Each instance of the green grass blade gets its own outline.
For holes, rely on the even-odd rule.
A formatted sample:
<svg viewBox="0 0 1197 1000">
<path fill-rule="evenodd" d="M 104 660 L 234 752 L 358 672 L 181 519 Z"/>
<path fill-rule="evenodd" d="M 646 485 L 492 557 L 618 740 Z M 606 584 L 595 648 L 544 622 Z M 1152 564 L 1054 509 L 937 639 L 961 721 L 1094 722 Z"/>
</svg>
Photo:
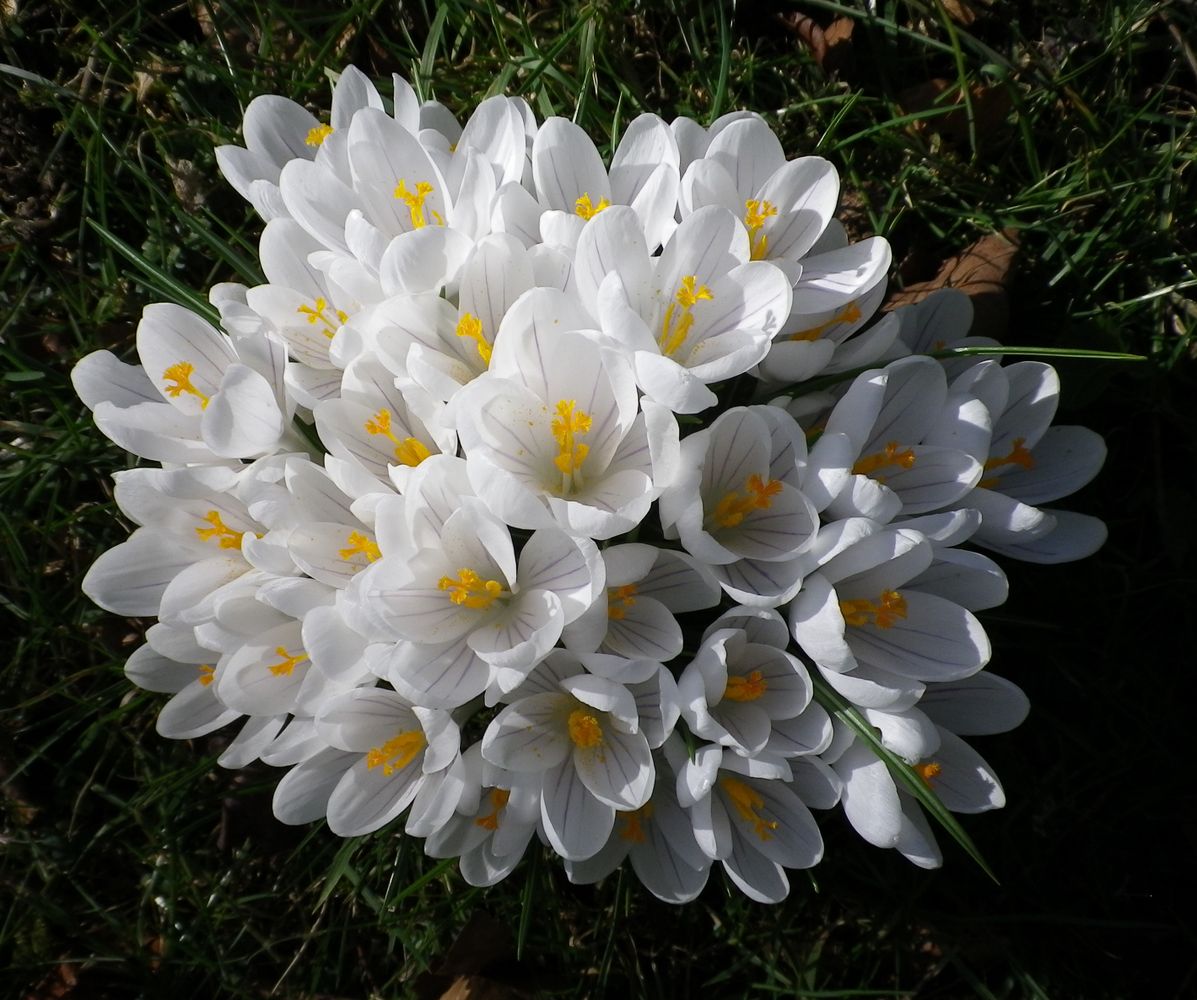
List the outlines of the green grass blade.
<svg viewBox="0 0 1197 1000">
<path fill-rule="evenodd" d="M 887 766 L 894 779 L 917 799 L 921 806 L 958 844 L 996 884 L 999 880 L 970 837 L 952 814 L 906 761 L 883 745 L 876 731 L 858 711 L 838 695 L 813 669 L 811 675 L 814 684 L 816 700 L 830 713 L 850 727 L 854 732 Z"/>
</svg>

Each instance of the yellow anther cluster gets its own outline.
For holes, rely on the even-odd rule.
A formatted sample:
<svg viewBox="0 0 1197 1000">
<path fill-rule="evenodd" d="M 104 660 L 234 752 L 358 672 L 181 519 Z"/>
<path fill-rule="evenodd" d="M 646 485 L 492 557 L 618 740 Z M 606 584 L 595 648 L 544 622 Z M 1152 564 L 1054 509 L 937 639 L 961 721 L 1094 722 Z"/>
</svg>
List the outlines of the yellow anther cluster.
<svg viewBox="0 0 1197 1000">
<path fill-rule="evenodd" d="M 342 559 L 348 560 L 358 555 L 364 556 L 368 562 L 372 562 L 381 557 L 381 552 L 377 542 L 361 532 L 353 531 L 347 536 L 347 547 L 339 550 L 339 554 Z"/>
<path fill-rule="evenodd" d="M 478 317 L 470 313 L 463 313 L 457 325 L 455 333 L 459 337 L 464 337 L 474 341 L 483 363 L 489 365 L 492 354 L 492 347 L 487 341 L 483 333 L 481 321 Z"/>
<path fill-rule="evenodd" d="M 1035 468 L 1035 460 L 1029 449 L 1025 448 L 1025 438 L 1020 437 L 1013 440 L 1011 450 L 1007 455 L 989 458 L 984 464 L 984 469 L 988 471 L 1008 465 L 1017 465 L 1024 469 L 1029 470 Z M 998 485 L 1000 477 L 994 476 L 982 479 L 978 484 L 979 488 L 992 489 Z"/>
<path fill-rule="evenodd" d="M 174 399 L 185 393 L 196 396 L 201 400 L 201 410 L 208 405 L 210 398 L 191 383 L 191 376 L 194 371 L 194 365 L 189 362 L 183 361 L 167 368 L 163 374 L 163 380 L 173 384 L 166 387 L 167 394 Z"/>
<path fill-rule="evenodd" d="M 884 468 L 895 467 L 902 470 L 908 470 L 916 464 L 916 456 L 911 447 L 900 451 L 900 445 L 896 442 L 889 442 L 883 451 L 878 452 L 862 457 L 852 466 L 852 474 L 866 475 L 870 476 L 880 483 L 884 483 L 886 476 L 874 475 L 879 470 Z"/>
<path fill-rule="evenodd" d="M 202 686 L 207 687 L 214 681 L 214 665 L 203 664 L 198 667 L 199 675 L 197 679 Z"/>
<path fill-rule="evenodd" d="M 823 323 L 811 328 L 790 334 L 782 339 L 812 342 L 817 340 L 833 327 L 842 324 L 855 322 L 861 318 L 862 314 L 858 304 L 854 301 L 849 303 L 829 319 Z"/>
<path fill-rule="evenodd" d="M 589 452 L 589 445 L 575 441 L 575 436 L 588 433 L 592 425 L 592 419 L 588 414 L 577 408 L 575 400 L 559 400 L 556 405 L 557 416 L 551 421 L 551 430 L 560 451 L 553 462 L 564 477 L 569 477 L 579 472 Z"/>
<path fill-rule="evenodd" d="M 663 355 L 672 356 L 682 347 L 694 323 L 693 308 L 699 301 L 709 301 L 713 299 L 713 293 L 708 286 L 698 285 L 696 274 L 683 277 L 673 300 L 666 309 L 658 342 Z"/>
<path fill-rule="evenodd" d="M 585 193 L 575 200 L 575 213 L 584 220 L 589 220 L 602 211 L 610 206 L 610 201 L 606 198 L 601 198 L 597 204 L 593 204 L 589 193 Z"/>
<path fill-rule="evenodd" d="M 723 699 L 739 702 L 755 701 L 761 697 L 767 689 L 767 683 L 760 670 L 753 670 L 747 676 L 733 675 L 728 676 Z"/>
<path fill-rule="evenodd" d="M 448 591 L 452 603 L 475 609 L 487 609 L 498 598 L 506 593 L 501 583 L 496 580 L 483 580 L 478 573 L 468 567 L 460 569 L 457 578 L 445 576 L 438 581 L 438 588 L 443 591 Z"/>
<path fill-rule="evenodd" d="M 644 823 L 651 819 L 654 810 L 652 801 L 635 810 L 617 813 L 617 819 L 621 821 L 622 826 L 618 834 L 621 839 L 635 843 L 645 843 L 647 838 L 644 828 Z"/>
<path fill-rule="evenodd" d="M 274 651 L 276 656 L 280 657 L 280 662 L 268 666 L 272 675 L 279 676 L 289 676 L 300 663 L 306 662 L 309 658 L 304 650 L 300 650 L 298 654 L 292 655 L 284 646 L 279 645 Z"/>
<path fill-rule="evenodd" d="M 913 769 L 920 779 L 929 787 L 931 786 L 931 780 L 939 775 L 942 771 L 942 767 L 938 762 L 932 761 L 926 762 L 914 765 Z"/>
<path fill-rule="evenodd" d="M 323 124 L 314 127 L 309 130 L 305 139 L 305 144 L 314 147 L 318 147 L 322 145 L 326 138 L 334 132 L 334 128 L 328 124 Z"/>
<path fill-rule="evenodd" d="M 380 435 L 389 439 L 394 445 L 394 456 L 399 463 L 411 467 L 416 467 L 431 454 L 430 450 L 424 443 L 413 437 L 399 439 L 391 429 L 391 412 L 384 408 L 375 413 L 364 425 L 364 429 L 371 435 Z"/>
<path fill-rule="evenodd" d="M 876 602 L 869 599 L 843 600 L 839 602 L 841 612 L 847 625 L 858 626 L 873 624 L 880 628 L 890 628 L 900 619 L 907 618 L 907 602 L 899 592 L 894 590 L 883 591 Z"/>
<path fill-rule="evenodd" d="M 226 549 L 240 549 L 244 532 L 238 532 L 224 524 L 219 511 L 213 509 L 208 511 L 204 519 L 211 527 L 198 527 L 194 530 L 201 541 L 217 540 L 220 547 Z"/>
<path fill-rule="evenodd" d="M 499 825 L 499 814 L 505 807 L 510 797 L 510 790 L 495 788 L 490 791 L 488 796 L 491 812 L 476 819 L 475 825 L 491 831 L 497 830 Z"/>
<path fill-rule="evenodd" d="M 412 229 L 421 229 L 430 223 L 425 213 L 424 201 L 434 193 L 433 185 L 425 180 L 417 183 L 414 192 L 407 190 L 406 181 L 401 179 L 394 190 L 394 197 L 403 202 L 409 212 Z M 431 213 L 436 225 L 444 225 L 443 219 L 434 209 Z"/>
<path fill-rule="evenodd" d="M 413 760 L 427 745 L 426 738 L 422 730 L 403 731 L 381 746 L 370 749 L 366 757 L 367 769 L 372 769 L 381 766 L 385 776 L 390 776 L 408 766 Z"/>
<path fill-rule="evenodd" d="M 751 260 L 764 260 L 767 253 L 767 235 L 759 232 L 768 219 L 777 216 L 778 210 L 771 202 L 764 200 L 749 199 L 745 203 L 744 223 L 748 231 L 750 242 Z"/>
<path fill-rule="evenodd" d="M 323 334 L 329 339 L 333 339 L 337 327 L 347 321 L 348 315 L 342 310 L 332 310 L 336 318 L 335 324 L 327 314 L 330 305 L 323 297 L 319 297 L 314 300 L 314 306 L 302 305 L 295 310 L 300 314 L 306 316 L 308 323 L 312 325 L 323 324 Z"/>
<path fill-rule="evenodd" d="M 772 479 L 766 480 L 758 474 L 751 474 L 746 481 L 743 495 L 738 491 L 732 490 L 720 499 L 707 520 L 717 527 L 726 528 L 738 526 L 747 514 L 755 510 L 771 508 L 772 498 L 781 492 L 782 484 L 780 480 Z"/>
<path fill-rule="evenodd" d="M 765 803 L 763 796 L 744 782 L 727 774 L 719 778 L 719 784 L 725 793 L 741 819 L 752 824 L 754 832 L 762 842 L 772 839 L 772 831 L 778 829 L 779 823 L 775 820 L 766 820 L 759 814 L 759 810 L 764 807 Z"/>
<path fill-rule="evenodd" d="M 628 612 L 636 603 L 637 588 L 635 584 L 629 584 L 607 589 L 608 602 L 608 617 L 612 620 L 623 620 Z"/>
<path fill-rule="evenodd" d="M 600 745 L 603 741 L 603 735 L 601 726 L 597 717 L 591 710 L 580 708 L 572 711 L 568 718 L 568 730 L 571 741 L 577 746 L 584 749 L 590 749 Z"/>
</svg>

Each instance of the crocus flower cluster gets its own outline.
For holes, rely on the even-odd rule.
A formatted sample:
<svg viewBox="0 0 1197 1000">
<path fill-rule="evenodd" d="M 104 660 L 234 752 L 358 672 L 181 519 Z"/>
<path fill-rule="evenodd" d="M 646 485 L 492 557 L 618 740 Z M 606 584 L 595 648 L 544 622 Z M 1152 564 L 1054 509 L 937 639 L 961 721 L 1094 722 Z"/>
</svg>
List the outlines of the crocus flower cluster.
<svg viewBox="0 0 1197 1000">
<path fill-rule="evenodd" d="M 741 111 L 704 126 L 645 113 L 629 123 L 608 164 L 582 129 L 562 117 L 538 123 L 524 100 L 492 96 L 463 124 L 397 77 L 389 100 L 352 67 L 337 82 L 327 124 L 285 97 L 259 96 L 244 114 L 244 144 L 216 150 L 222 173 L 262 216 L 261 286 L 217 285 L 209 293 L 215 324 L 173 303 L 147 306 L 136 335 L 138 365 L 99 350 L 78 362 L 73 382 L 102 432 L 130 453 L 159 465 L 115 473 L 115 502 L 136 530 L 94 563 L 82 586 L 107 611 L 157 619 L 125 668 L 135 685 L 169 695 L 156 724 L 162 736 L 185 740 L 233 727 L 221 764 L 241 768 L 256 760 L 283 769 L 273 808 L 283 823 L 323 821 L 341 837 L 401 826 L 435 858 L 456 857 L 468 883 L 489 886 L 511 873 L 534 838 L 552 848 L 574 882 L 600 880 L 626 860 L 652 894 L 677 904 L 697 897 L 716 864 L 750 898 L 774 903 L 788 894 L 787 870 L 815 866 L 824 850 L 815 812 L 839 807 L 863 838 L 930 868 L 942 858 L 918 800 L 864 739 L 814 699 L 814 677 L 852 706 L 950 811 L 979 812 L 1004 804 L 999 780 L 967 739 L 1016 727 L 1028 705 L 1016 686 L 985 671 L 991 647 L 975 613 L 1002 603 L 1007 581 L 990 554 L 1045 563 L 1085 557 L 1105 538 L 1100 521 L 1049 506 L 1089 481 L 1104 460 L 1102 439 L 1084 428 L 1053 425 L 1059 382 L 1048 364 L 930 355 L 973 344 L 969 300 L 948 292 L 877 318 L 891 253 L 881 237 L 851 243 L 833 215 L 840 191 L 835 167 L 817 155 L 789 159 L 763 119 Z"/>
</svg>

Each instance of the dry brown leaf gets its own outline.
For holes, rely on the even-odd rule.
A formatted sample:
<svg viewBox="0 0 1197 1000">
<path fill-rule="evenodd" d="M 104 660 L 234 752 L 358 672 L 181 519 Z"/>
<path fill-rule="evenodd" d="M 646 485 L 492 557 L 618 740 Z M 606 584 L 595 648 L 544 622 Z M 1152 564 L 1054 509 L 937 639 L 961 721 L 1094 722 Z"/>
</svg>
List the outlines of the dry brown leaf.
<svg viewBox="0 0 1197 1000">
<path fill-rule="evenodd" d="M 519 1000 L 527 995 L 481 975 L 458 976 L 449 988 L 441 995 L 440 1000 Z"/>
<path fill-rule="evenodd" d="M 981 14 L 977 9 L 977 5 L 969 0 L 940 0 L 943 8 L 951 19 L 961 25 L 967 27 L 974 23 Z"/>
<path fill-rule="evenodd" d="M 824 29 L 811 17 L 795 12 L 777 15 L 779 22 L 798 37 L 799 41 L 810 50 L 816 62 L 828 73 L 837 73 L 847 67 L 851 60 L 852 52 L 851 37 L 856 23 L 851 18 L 839 16 Z"/>
<path fill-rule="evenodd" d="M 954 110 L 914 122 L 915 131 L 937 134 L 947 144 L 958 149 L 967 148 L 969 143 L 969 113 L 958 84 L 941 78 L 935 78 L 903 90 L 898 96 L 898 103 L 904 114 L 913 114 L 935 108 L 954 106 Z M 1013 105 L 1006 88 L 974 85 L 969 88 L 969 101 L 975 121 L 976 138 L 979 148 L 991 145 L 1002 138 L 1005 121 Z"/>
<path fill-rule="evenodd" d="M 1004 339 L 1009 323 L 1009 308 L 1007 288 L 1019 247 L 1018 233 L 1011 228 L 982 237 L 956 256 L 945 261 L 934 279 L 912 284 L 892 295 L 884 307 L 886 311 L 922 300 L 933 292 L 943 288 L 955 288 L 967 294 L 973 302 L 975 314 L 972 335 Z"/>
</svg>

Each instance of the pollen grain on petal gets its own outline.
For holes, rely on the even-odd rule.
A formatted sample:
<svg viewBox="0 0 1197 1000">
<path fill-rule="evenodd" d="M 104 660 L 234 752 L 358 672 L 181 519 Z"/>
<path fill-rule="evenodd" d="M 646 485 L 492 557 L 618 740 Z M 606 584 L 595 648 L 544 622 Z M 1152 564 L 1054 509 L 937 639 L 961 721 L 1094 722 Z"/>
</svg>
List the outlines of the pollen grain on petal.
<svg viewBox="0 0 1197 1000">
<path fill-rule="evenodd" d="M 748 477 L 741 491 L 731 490 L 720 499 L 706 519 L 708 530 L 715 530 L 735 527 L 741 524 L 746 516 L 755 510 L 770 509 L 774 497 L 782 491 L 783 485 L 781 481 L 776 479 L 766 479 L 758 474 L 753 474 Z"/>
<path fill-rule="evenodd" d="M 900 592 L 893 590 L 885 590 L 876 600 L 866 599 L 840 600 L 839 605 L 846 625 L 857 627 L 871 624 L 883 629 L 891 628 L 900 619 L 907 619 L 907 602 Z"/>
<path fill-rule="evenodd" d="M 468 567 L 459 569 L 457 578 L 442 576 L 438 582 L 438 589 L 447 592 L 452 603 L 476 610 L 489 609 L 495 600 L 509 595 L 499 580 L 485 580 L 474 570 Z"/>
<path fill-rule="evenodd" d="M 191 376 L 194 372 L 194 365 L 186 361 L 181 361 L 167 368 L 163 373 L 163 380 L 168 383 L 165 391 L 172 398 L 178 398 L 185 393 L 197 397 L 201 404 L 201 409 L 205 409 L 210 401 L 210 397 L 194 386 L 191 380 Z"/>
<path fill-rule="evenodd" d="M 880 470 L 892 468 L 900 471 L 909 470 L 915 466 L 917 458 L 912 448 L 902 450 L 898 442 L 889 442 L 882 451 L 863 456 L 854 463 L 851 470 L 853 474 L 869 476 L 879 483 L 885 484 L 886 476 L 878 474 Z"/>
<path fill-rule="evenodd" d="M 586 707 L 576 709 L 569 714 L 567 726 L 570 738 L 574 745 L 583 749 L 591 749 L 603 744 L 603 731 L 595 710 Z"/>
<path fill-rule="evenodd" d="M 773 838 L 773 831 L 779 827 L 778 820 L 766 820 L 759 812 L 765 805 L 764 797 L 747 783 L 729 775 L 724 775 L 719 778 L 718 783 L 730 802 L 740 819 L 751 825 L 756 836 L 763 842 Z"/>
<path fill-rule="evenodd" d="M 316 147 L 321 146 L 328 136 L 334 132 L 333 126 L 329 124 L 321 124 L 310 129 L 306 135 L 305 140 L 305 144 L 309 146 Z"/>
<path fill-rule="evenodd" d="M 606 198 L 601 198 L 597 204 L 593 203 L 589 193 L 584 193 L 575 200 L 575 214 L 585 220 L 589 220 L 602 211 L 610 206 L 610 201 Z"/>
<path fill-rule="evenodd" d="M 673 299 L 666 308 L 657 342 L 663 355 L 671 358 L 683 347 L 695 322 L 692 310 L 699 301 L 713 301 L 714 295 L 708 286 L 697 284 L 697 275 L 688 275 L 683 277 Z"/>
<path fill-rule="evenodd" d="M 427 740 L 423 731 L 418 729 L 400 732 L 381 746 L 370 749 L 366 756 L 367 769 L 372 770 L 381 766 L 383 776 L 389 776 L 409 766 L 412 762 L 427 746 Z"/>
<path fill-rule="evenodd" d="M 291 654 L 286 647 L 281 645 L 276 647 L 274 653 L 280 658 L 279 662 L 267 665 L 271 674 L 275 676 L 289 676 L 299 664 L 306 662 L 309 658 L 305 650 L 301 649 L 295 654 Z"/>
</svg>

